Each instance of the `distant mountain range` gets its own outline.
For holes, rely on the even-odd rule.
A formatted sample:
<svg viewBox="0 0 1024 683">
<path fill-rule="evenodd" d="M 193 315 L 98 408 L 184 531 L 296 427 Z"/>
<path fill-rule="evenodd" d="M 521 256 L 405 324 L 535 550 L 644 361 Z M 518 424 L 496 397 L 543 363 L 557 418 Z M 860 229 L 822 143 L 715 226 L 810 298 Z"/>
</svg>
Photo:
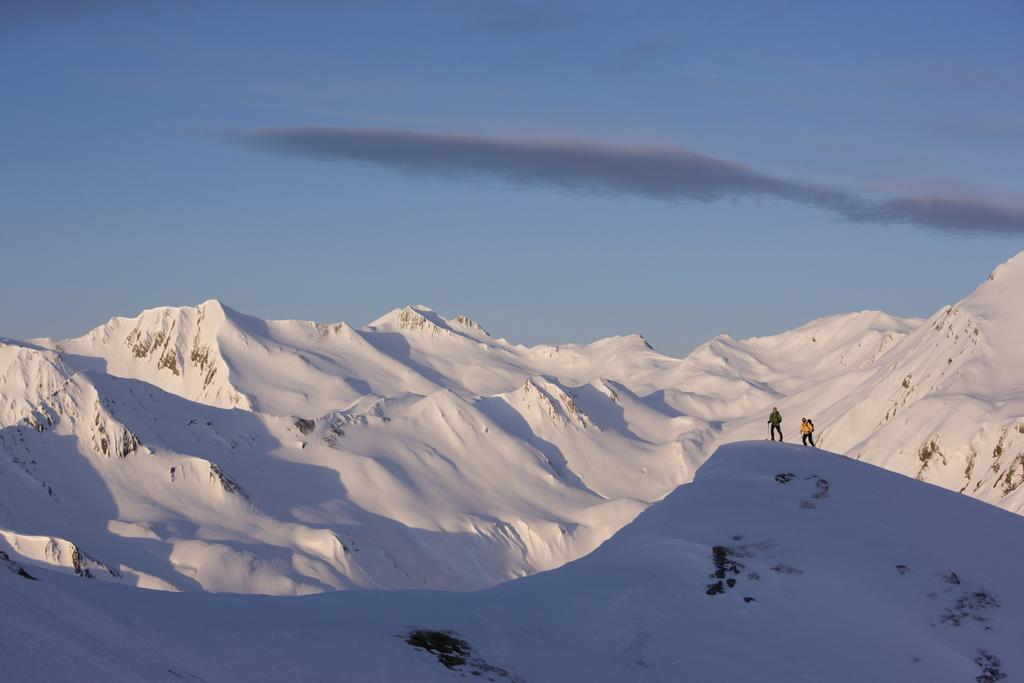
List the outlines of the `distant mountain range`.
<svg viewBox="0 0 1024 683">
<path fill-rule="evenodd" d="M 786 440 L 797 441 L 800 417 L 813 417 L 821 447 L 983 500 L 1016 513 L 1024 511 L 1024 311 L 1024 252 L 1002 265 L 974 293 L 923 321 L 865 312 L 823 318 L 781 335 L 744 340 L 718 336 L 681 360 L 659 354 L 639 335 L 608 338 L 589 344 L 523 346 L 496 339 L 464 315 L 448 319 L 421 305 L 397 309 L 366 326 L 261 320 L 211 300 L 194 307 L 150 309 L 133 318 L 116 318 L 75 340 L 0 341 L 0 552 L 27 571 L 43 567 L 155 589 L 292 595 L 360 587 L 471 590 L 553 568 L 586 555 L 683 482 L 724 442 L 765 438 L 770 407 L 781 409 Z"/>
</svg>

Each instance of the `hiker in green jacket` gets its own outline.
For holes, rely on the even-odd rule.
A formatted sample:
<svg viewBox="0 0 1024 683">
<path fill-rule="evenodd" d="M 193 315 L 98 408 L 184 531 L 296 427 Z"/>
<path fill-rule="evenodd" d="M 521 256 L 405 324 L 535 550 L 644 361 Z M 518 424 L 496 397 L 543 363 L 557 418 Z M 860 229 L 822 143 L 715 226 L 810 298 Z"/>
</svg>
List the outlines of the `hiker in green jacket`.
<svg viewBox="0 0 1024 683">
<path fill-rule="evenodd" d="M 780 442 L 783 441 L 783 437 L 781 429 L 781 425 L 782 419 L 781 415 L 776 407 L 773 407 L 769 417 L 768 422 L 771 426 L 770 430 L 771 440 L 775 442 L 775 433 L 778 432 Z"/>
</svg>

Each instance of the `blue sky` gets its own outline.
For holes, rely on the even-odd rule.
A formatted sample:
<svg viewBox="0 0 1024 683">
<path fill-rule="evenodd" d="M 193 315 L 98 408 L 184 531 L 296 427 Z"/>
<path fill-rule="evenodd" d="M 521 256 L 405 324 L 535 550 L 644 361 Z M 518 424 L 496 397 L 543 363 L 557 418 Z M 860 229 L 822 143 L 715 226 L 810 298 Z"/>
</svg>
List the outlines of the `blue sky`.
<svg viewBox="0 0 1024 683">
<path fill-rule="evenodd" d="M 466 312 L 495 333 L 523 343 L 584 341 L 640 331 L 660 350 L 680 355 L 718 332 L 747 336 L 781 331 L 822 315 L 876 307 L 899 315 L 926 315 L 971 291 L 995 265 L 1024 248 L 1024 122 L 1024 7 L 1021 3 L 611 2 L 283 2 L 146 2 L 45 0 L 0 4 L 0 213 L 5 287 L 0 288 L 0 336 L 74 336 L 112 317 L 159 305 L 186 305 L 215 297 L 252 315 L 366 323 L 392 307 L 420 302 L 451 316 Z"/>
</svg>

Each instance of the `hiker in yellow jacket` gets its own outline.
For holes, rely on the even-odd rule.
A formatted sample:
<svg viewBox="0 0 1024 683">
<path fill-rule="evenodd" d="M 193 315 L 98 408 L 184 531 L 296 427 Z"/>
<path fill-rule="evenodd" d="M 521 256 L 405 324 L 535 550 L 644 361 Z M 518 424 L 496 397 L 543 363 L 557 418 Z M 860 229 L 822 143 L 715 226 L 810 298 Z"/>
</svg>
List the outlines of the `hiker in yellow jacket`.
<svg viewBox="0 0 1024 683">
<path fill-rule="evenodd" d="M 806 418 L 802 418 L 800 429 L 802 437 L 802 442 L 805 446 L 809 444 L 810 446 L 815 447 L 813 436 L 814 426 L 812 421 Z"/>
</svg>

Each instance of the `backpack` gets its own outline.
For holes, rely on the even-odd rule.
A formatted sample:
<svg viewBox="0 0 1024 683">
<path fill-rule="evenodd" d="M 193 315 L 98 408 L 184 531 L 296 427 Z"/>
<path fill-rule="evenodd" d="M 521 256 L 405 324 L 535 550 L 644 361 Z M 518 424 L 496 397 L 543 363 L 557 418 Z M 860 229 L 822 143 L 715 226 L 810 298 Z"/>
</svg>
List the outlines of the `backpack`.
<svg viewBox="0 0 1024 683">
<path fill-rule="evenodd" d="M 811 432 L 815 431 L 814 430 L 814 425 L 812 420 L 808 419 L 807 422 Z"/>
</svg>

